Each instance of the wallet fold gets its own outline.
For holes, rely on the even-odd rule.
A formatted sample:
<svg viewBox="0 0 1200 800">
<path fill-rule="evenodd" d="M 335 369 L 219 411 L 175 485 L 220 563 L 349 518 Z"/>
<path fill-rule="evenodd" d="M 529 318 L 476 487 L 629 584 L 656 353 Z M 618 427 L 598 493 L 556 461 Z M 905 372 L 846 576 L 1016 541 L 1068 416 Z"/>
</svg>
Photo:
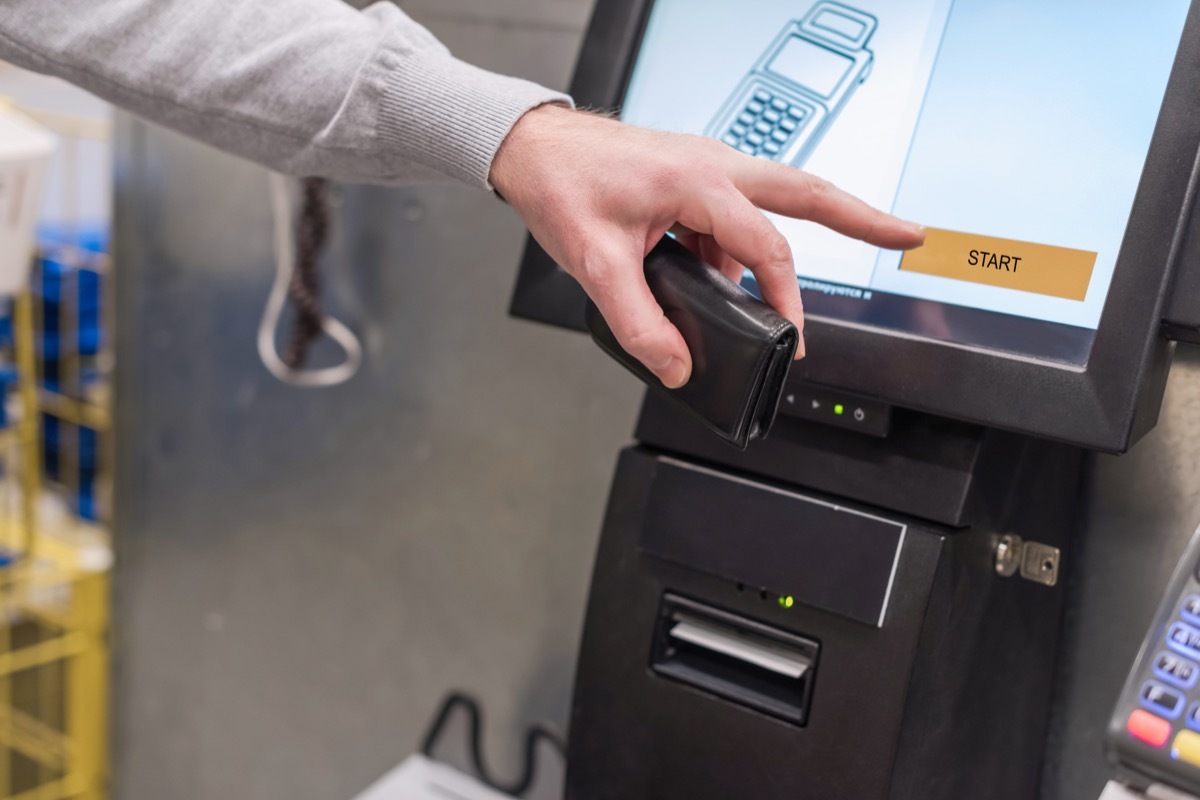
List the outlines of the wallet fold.
<svg viewBox="0 0 1200 800">
<path fill-rule="evenodd" d="M 586 311 L 586 324 L 597 344 L 652 388 L 692 413 L 717 435 L 739 449 L 745 449 L 751 440 L 766 436 L 773 423 L 800 337 L 795 325 L 674 240 L 667 236 L 654 247 L 643 263 L 648 286 L 670 321 L 678 328 L 691 353 L 693 365 L 690 381 L 680 389 L 668 390 L 657 377 L 621 347 L 596 306 L 589 300 Z"/>
</svg>

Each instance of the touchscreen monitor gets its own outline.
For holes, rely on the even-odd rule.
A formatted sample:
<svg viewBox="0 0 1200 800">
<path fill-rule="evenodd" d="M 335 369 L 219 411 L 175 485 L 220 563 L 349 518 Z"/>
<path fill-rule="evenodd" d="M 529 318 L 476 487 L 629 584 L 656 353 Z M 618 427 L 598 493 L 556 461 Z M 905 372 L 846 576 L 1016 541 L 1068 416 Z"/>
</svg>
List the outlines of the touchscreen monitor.
<svg viewBox="0 0 1200 800">
<path fill-rule="evenodd" d="M 822 0 L 655 0 L 622 103 L 622 119 L 642 126 L 710 135 L 747 154 L 804 168 L 881 208 L 929 226 L 927 245 L 906 253 L 881 250 L 802 221 L 773 219 L 790 241 L 808 314 L 831 321 L 1079 365 L 1088 360 L 1189 7 L 1187 0 L 1156 0 L 1152 3 L 1104 0 L 855 0 L 845 3 Z"/>
</svg>

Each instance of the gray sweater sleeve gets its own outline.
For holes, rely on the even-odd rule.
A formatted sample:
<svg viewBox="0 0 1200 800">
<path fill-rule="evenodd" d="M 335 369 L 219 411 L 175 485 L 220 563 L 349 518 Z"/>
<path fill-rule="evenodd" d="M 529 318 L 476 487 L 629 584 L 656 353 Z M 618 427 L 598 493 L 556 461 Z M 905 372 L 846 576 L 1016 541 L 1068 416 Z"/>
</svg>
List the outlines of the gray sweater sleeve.
<svg viewBox="0 0 1200 800">
<path fill-rule="evenodd" d="M 321 176 L 343 181 L 385 183 L 445 177 L 486 188 L 493 156 L 513 125 L 527 110 L 546 102 L 571 102 L 565 96 L 529 82 L 484 71 L 454 58 L 432 35 L 387 1 L 360 12 L 338 0 L 1 0 L 0 5 L 0 58 L 30 69 L 64 78 L 126 109 L 215 146 L 287 173 Z"/>
</svg>

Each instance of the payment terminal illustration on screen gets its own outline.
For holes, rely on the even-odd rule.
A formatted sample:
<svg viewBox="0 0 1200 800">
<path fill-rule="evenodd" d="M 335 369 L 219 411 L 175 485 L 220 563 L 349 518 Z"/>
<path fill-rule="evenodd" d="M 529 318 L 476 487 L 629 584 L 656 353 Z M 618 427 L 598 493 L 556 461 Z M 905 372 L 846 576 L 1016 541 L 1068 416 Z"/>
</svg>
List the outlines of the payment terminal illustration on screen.
<svg viewBox="0 0 1200 800">
<path fill-rule="evenodd" d="M 803 19 L 790 21 L 761 56 L 713 120 L 706 133 L 743 152 L 801 167 L 860 84 L 871 75 L 875 54 L 865 47 L 879 24 L 876 16 L 827 0 L 815 4 Z"/>
</svg>

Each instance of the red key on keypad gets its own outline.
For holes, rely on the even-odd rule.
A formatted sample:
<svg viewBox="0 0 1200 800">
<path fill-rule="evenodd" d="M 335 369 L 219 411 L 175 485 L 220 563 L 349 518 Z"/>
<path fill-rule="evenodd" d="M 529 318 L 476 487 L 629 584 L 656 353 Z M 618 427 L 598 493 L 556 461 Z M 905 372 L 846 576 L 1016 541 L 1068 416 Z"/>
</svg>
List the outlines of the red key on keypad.
<svg viewBox="0 0 1200 800">
<path fill-rule="evenodd" d="M 1139 740 L 1156 747 L 1162 747 L 1169 739 L 1172 728 L 1168 721 L 1142 710 L 1135 710 L 1131 715 L 1127 724 L 1127 729 L 1130 734 Z"/>
</svg>

